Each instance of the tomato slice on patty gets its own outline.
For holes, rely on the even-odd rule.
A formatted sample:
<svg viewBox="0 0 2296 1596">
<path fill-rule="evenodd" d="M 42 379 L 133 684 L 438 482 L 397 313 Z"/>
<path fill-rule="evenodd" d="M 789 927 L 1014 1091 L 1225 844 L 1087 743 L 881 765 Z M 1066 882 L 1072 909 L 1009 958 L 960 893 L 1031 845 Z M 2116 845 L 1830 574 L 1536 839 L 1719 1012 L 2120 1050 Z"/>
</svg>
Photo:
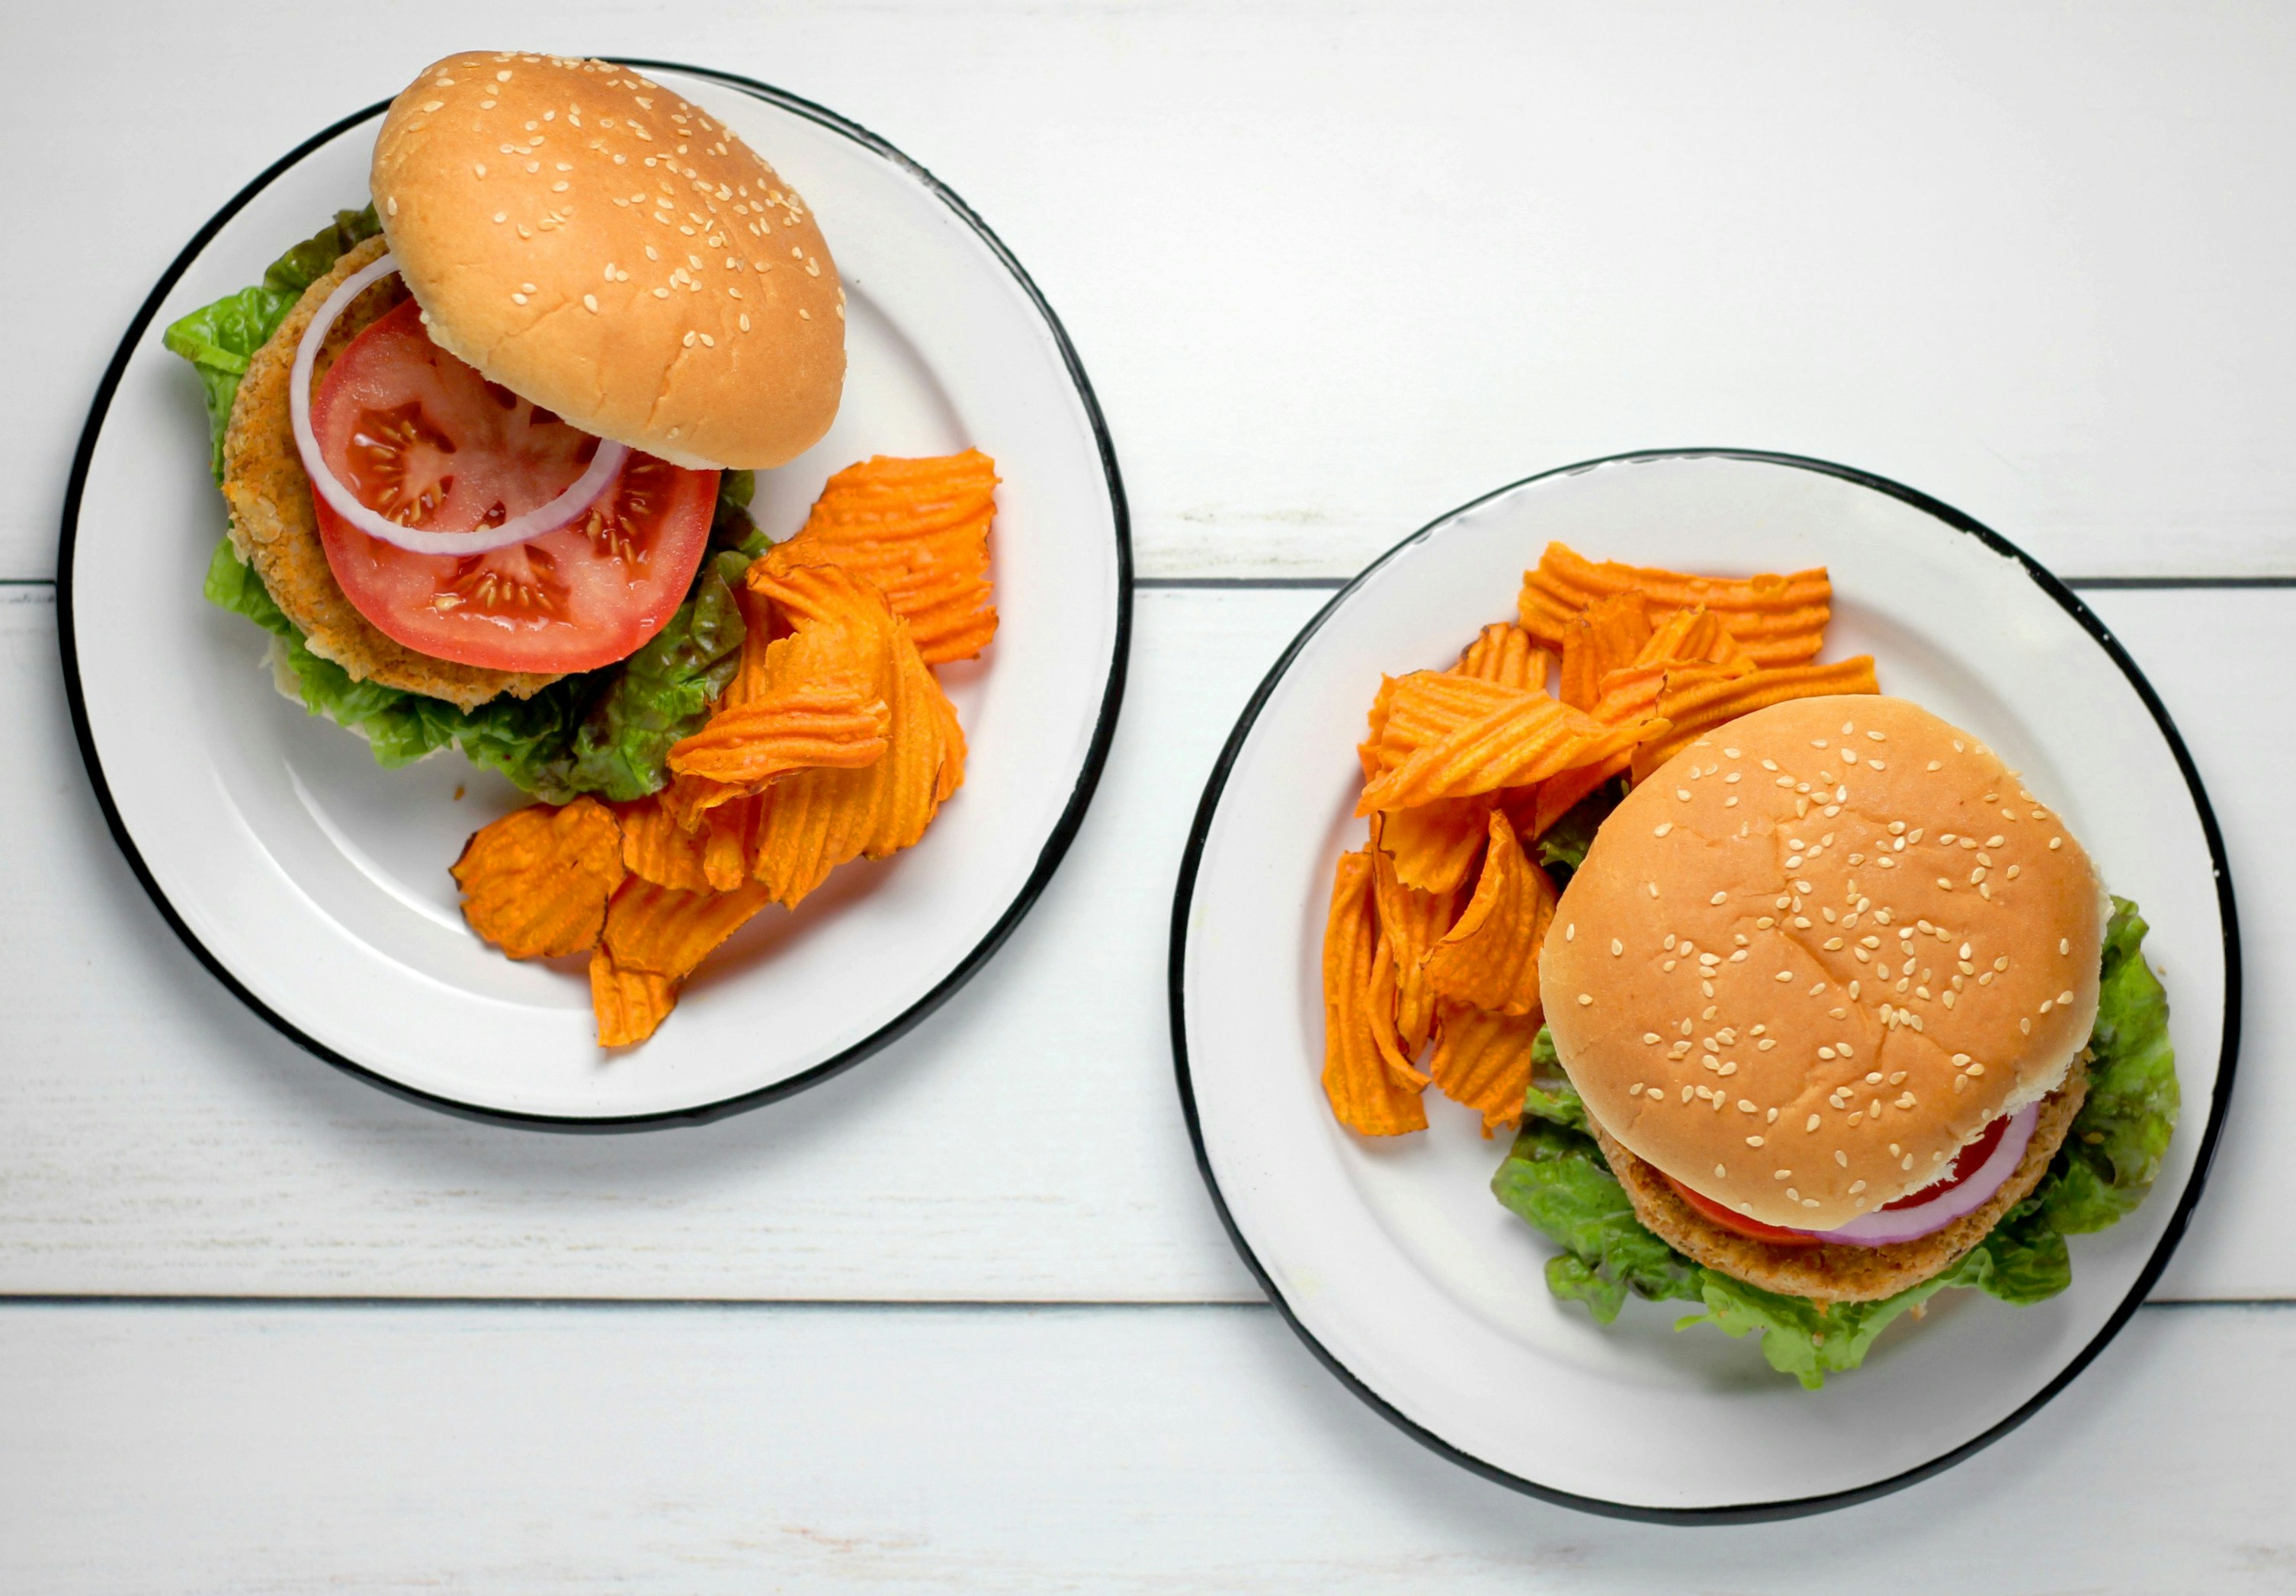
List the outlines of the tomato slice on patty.
<svg viewBox="0 0 2296 1596">
<path fill-rule="evenodd" d="M 1767 1224 L 1736 1212 L 1660 1173 L 1669 1187 L 1702 1216 L 1732 1232 L 1779 1246 L 1808 1247 L 1821 1244 L 1820 1238 L 1813 1233 Z"/>
<path fill-rule="evenodd" d="M 477 667 L 548 674 L 593 669 L 628 657 L 676 613 L 706 549 L 717 495 L 718 471 L 684 470 L 636 451 L 590 514 L 531 542 L 468 556 L 417 554 L 352 528 L 315 495 L 319 528 L 332 572 L 356 609 L 387 635 L 430 657 Z M 548 503 L 580 477 L 598 440 L 496 385 L 430 341 L 411 299 L 360 332 L 331 366 L 313 399 L 312 422 L 325 463 L 362 503 L 403 525 L 450 533 L 494 525 Z"/>
<path fill-rule="evenodd" d="M 1776 1245 L 1794 1247 L 1820 1245 L 1824 1239 L 1819 1234 L 1770 1225 L 1735 1212 L 1660 1173 L 1671 1189 L 1702 1216 L 1735 1233 Z M 1901 1210 L 1930 1203 L 1977 1174 L 1998 1145 L 2012 1118 L 2005 1115 L 1990 1123 L 1976 1139 L 1959 1150 L 1946 1177 L 1909 1195 L 1882 1205 L 1882 1211 Z"/>
</svg>

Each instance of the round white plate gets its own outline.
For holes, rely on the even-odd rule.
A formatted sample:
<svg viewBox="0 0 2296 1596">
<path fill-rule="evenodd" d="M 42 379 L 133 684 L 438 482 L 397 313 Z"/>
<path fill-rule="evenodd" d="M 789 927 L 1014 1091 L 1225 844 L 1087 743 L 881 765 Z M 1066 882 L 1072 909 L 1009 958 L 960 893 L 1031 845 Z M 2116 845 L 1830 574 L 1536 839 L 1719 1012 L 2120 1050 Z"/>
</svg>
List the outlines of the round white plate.
<svg viewBox="0 0 2296 1596">
<path fill-rule="evenodd" d="M 2116 1331 L 2163 1267 L 2197 1196 L 2231 1084 L 2239 970 L 2232 895 L 2210 806 L 2172 724 L 2134 665 L 2076 596 L 1992 532 L 1922 495 L 1843 468 L 1784 457 L 1701 451 L 1624 457 L 1532 478 L 1440 519 L 1408 539 L 1341 592 L 1294 642 L 1248 706 L 1209 783 L 1180 876 L 1173 932 L 1173 1023 L 1180 1084 L 1201 1168 L 1236 1245 L 1304 1340 L 1357 1394 L 1417 1437 L 1476 1470 L 1540 1495 L 1597 1511 L 1654 1519 L 1744 1519 L 1810 1511 L 1881 1494 L 1948 1465 L 2005 1431 L 2062 1387 Z M 2071 823 L 2117 892 L 2140 904 L 2172 1006 L 2184 1115 L 2149 1201 L 2111 1231 L 2071 1239 L 2074 1285 L 2051 1302 L 2018 1309 L 1966 1290 L 1935 1298 L 1926 1321 L 1893 1325 L 1860 1368 L 1811 1393 L 1768 1369 L 1753 1342 L 1670 1328 L 1685 1305 L 1632 1301 L 1613 1327 L 1549 1296 L 1541 1272 L 1554 1248 L 1488 1191 L 1507 1142 L 1482 1140 L 1474 1113 L 1429 1093 L 1430 1131 L 1380 1142 L 1337 1125 L 1322 1094 L 1321 933 L 1335 855 L 1361 843 L 1356 744 L 1382 674 L 1448 666 L 1481 624 L 1512 618 L 1522 573 L 1553 538 L 1596 558 L 1725 573 L 1830 567 L 1836 596 L 1826 659 L 1872 651 L 1885 691 L 1916 700 L 1990 741 Z"/>
<path fill-rule="evenodd" d="M 1000 631 L 981 661 L 943 669 L 971 744 L 966 782 L 919 846 L 883 863 L 849 865 L 794 913 L 769 909 L 702 967 L 655 1038 L 621 1056 L 596 1047 L 581 962 L 513 964 L 468 932 L 447 869 L 473 830 L 524 800 L 450 751 L 395 773 L 377 768 L 362 742 L 278 695 L 263 667 L 266 634 L 201 600 L 201 575 L 224 526 L 194 376 L 158 338 L 170 319 L 254 282 L 279 252 L 365 199 L 378 104 L 320 134 L 251 184 L 187 245 L 134 321 L 98 393 L 74 466 L 59 558 L 65 672 L 85 760 L 118 839 L 163 913 L 219 978 L 284 1031 L 327 1060 L 441 1106 L 521 1120 L 594 1125 L 706 1117 L 791 1092 L 862 1057 L 920 1019 L 984 962 L 1040 891 L 1073 834 L 1102 765 L 1121 692 L 1131 595 L 1126 511 L 1113 453 L 1090 388 L 1059 323 L 1015 260 L 957 198 L 885 143 L 825 110 L 754 83 L 665 63 L 638 63 L 742 134 L 808 199 L 837 256 L 848 296 L 849 374 L 838 422 L 816 448 L 759 480 L 754 513 L 776 538 L 795 532 L 830 471 L 873 454 L 927 456 L 976 446 L 995 455 L 1003 481 L 992 546 Z"/>
</svg>

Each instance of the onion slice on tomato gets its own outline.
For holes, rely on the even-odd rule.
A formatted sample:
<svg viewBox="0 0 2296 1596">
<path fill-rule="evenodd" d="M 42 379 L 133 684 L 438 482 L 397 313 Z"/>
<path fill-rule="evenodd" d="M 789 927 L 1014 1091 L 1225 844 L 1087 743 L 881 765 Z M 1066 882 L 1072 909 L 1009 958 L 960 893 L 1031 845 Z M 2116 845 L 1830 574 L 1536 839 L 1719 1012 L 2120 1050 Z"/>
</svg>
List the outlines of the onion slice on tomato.
<svg viewBox="0 0 2296 1596">
<path fill-rule="evenodd" d="M 299 453 L 314 488 L 340 519 L 370 536 L 412 552 L 436 555 L 472 555 L 529 541 L 561 528 L 586 513 L 611 487 L 630 452 L 627 446 L 602 438 L 585 471 L 556 498 L 496 526 L 454 532 L 431 531 L 399 525 L 364 503 L 328 469 L 311 423 L 310 391 L 316 355 L 331 328 L 357 296 L 373 282 L 397 270 L 394 256 L 386 252 L 340 284 L 321 307 L 299 342 L 290 377 L 291 421 Z"/>
<path fill-rule="evenodd" d="M 2013 1114 L 1990 1156 L 1968 1177 L 1951 1184 L 1929 1201 L 1869 1213 L 1836 1230 L 1815 1233 L 1824 1241 L 1865 1247 L 1881 1247 L 1927 1236 L 1981 1207 L 2002 1187 L 2017 1167 L 2037 1126 L 2040 1104 L 2035 1101 Z"/>
</svg>

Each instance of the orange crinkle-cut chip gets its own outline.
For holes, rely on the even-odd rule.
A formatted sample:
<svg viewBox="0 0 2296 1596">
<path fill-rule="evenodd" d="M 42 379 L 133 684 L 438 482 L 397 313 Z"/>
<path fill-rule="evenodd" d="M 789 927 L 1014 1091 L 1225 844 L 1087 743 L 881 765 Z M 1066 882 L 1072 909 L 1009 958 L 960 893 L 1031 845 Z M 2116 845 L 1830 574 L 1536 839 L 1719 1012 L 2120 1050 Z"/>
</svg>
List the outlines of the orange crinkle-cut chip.
<svg viewBox="0 0 2296 1596">
<path fill-rule="evenodd" d="M 1665 729 L 1655 717 L 1609 727 L 1543 693 L 1421 672 L 1398 682 L 1382 739 L 1382 762 L 1388 743 L 1400 744 L 1399 729 L 1423 679 L 1482 688 L 1489 697 L 1489 707 L 1422 743 L 1366 785 L 1357 812 L 1407 808 L 1431 801 L 1532 783 L 1632 747 Z"/>
<path fill-rule="evenodd" d="M 835 625 L 868 638 L 877 669 L 870 686 L 888 709 L 887 747 L 882 757 L 858 769 L 810 768 L 787 774 L 775 782 L 759 813 L 751 872 L 777 901 L 792 905 L 816 888 L 833 868 L 860 855 L 880 859 L 917 842 L 939 806 L 962 783 L 965 746 L 952 707 L 909 634 L 907 624 L 891 612 L 879 590 L 840 567 L 812 562 L 793 543 L 774 550 L 752 566 L 746 579 L 752 589 L 772 599 L 800 627 Z"/>
<path fill-rule="evenodd" d="M 1441 799 L 1412 808 L 1374 813 L 1374 841 L 1393 860 L 1399 880 L 1405 886 L 1426 892 L 1449 894 L 1463 885 L 1485 839 L 1487 817 L 1496 801 L 1494 795 L 1485 794 L 1454 799 Z"/>
<path fill-rule="evenodd" d="M 660 793 L 619 806 L 624 863 L 631 874 L 662 886 L 688 890 L 707 890 L 709 885 L 705 872 L 703 839 L 685 828 L 664 799 L 667 794 Z"/>
<path fill-rule="evenodd" d="M 1545 690 L 1551 658 L 1535 645 L 1528 634 L 1510 623 L 1496 623 L 1485 627 L 1464 652 L 1453 674 L 1494 682 L 1505 686 Z"/>
<path fill-rule="evenodd" d="M 463 892 L 464 917 L 476 933 L 513 959 L 560 956 L 583 952 L 596 944 L 611 898 L 627 875 L 620 831 L 613 813 L 594 798 L 580 797 L 562 806 L 531 805 L 492 823 L 473 835 L 451 870 Z"/>
<path fill-rule="evenodd" d="M 761 886 L 748 882 L 730 892 L 692 892 L 666 888 L 639 879 L 627 881 L 609 904 L 601 944 L 620 969 L 658 975 L 674 982 L 682 982 L 709 954 L 771 900 Z"/>
<path fill-rule="evenodd" d="M 1644 597 L 1638 593 L 1624 593 L 1599 602 L 1570 619 L 1563 628 L 1561 642 L 1562 665 L 1559 697 L 1574 708 L 1593 712 L 1601 697 L 1603 677 L 1634 662 L 1652 635 Z"/>
<path fill-rule="evenodd" d="M 844 469 L 830 479 L 803 528 L 785 546 L 806 558 L 830 561 L 873 582 L 910 626 L 916 646 L 928 664 L 974 657 L 992 640 L 997 622 L 989 582 L 988 541 L 995 512 L 996 472 L 993 459 L 974 449 L 962 454 L 925 459 L 875 458 Z"/>
<path fill-rule="evenodd" d="M 1430 892 L 1414 889 L 1401 881 L 1393 858 L 1375 845 L 1372 851 L 1374 902 L 1380 937 L 1391 965 L 1394 986 L 1394 1026 L 1404 1058 L 1415 1059 L 1426 1043 L 1433 1019 L 1435 994 L 1423 961 L 1440 940 L 1455 918 L 1456 900 L 1453 891 Z"/>
<path fill-rule="evenodd" d="M 775 683 L 745 703 L 719 711 L 697 733 L 670 748 L 668 767 L 679 775 L 694 775 L 734 787 L 755 789 L 786 772 L 808 767 L 858 768 L 873 763 L 886 752 L 890 712 L 868 677 L 857 671 L 783 671 Z M 806 638 L 800 634 L 774 646 L 798 645 Z"/>
<path fill-rule="evenodd" d="M 1873 657 L 1863 655 L 1834 663 L 1761 670 L 1741 675 L 1725 677 L 1671 672 L 1658 696 L 1658 708 L 1669 724 L 1664 735 L 1634 751 L 1634 779 L 1643 780 L 1705 732 L 1758 709 L 1791 700 L 1845 694 L 1875 694 L 1880 691 Z"/>
<path fill-rule="evenodd" d="M 1485 1136 L 1520 1119 L 1532 1070 L 1532 1048 L 1543 1019 L 1537 1010 L 1522 1015 L 1509 1015 L 1447 1000 L 1439 1000 L 1434 1047 L 1427 1063 L 1433 1083 L 1447 1096 L 1480 1112 Z"/>
<path fill-rule="evenodd" d="M 622 969 L 603 945 L 593 950 L 588 971 L 599 1045 L 611 1048 L 630 1046 L 648 1039 L 676 1004 L 676 983 L 659 974 Z"/>
<path fill-rule="evenodd" d="M 1557 896 L 1546 873 L 1529 861 L 1504 813 L 1491 815 L 1483 871 L 1467 908 L 1425 957 L 1426 982 L 1442 997 L 1498 1012 L 1522 1016 L 1539 1007 L 1538 954 Z"/>
<path fill-rule="evenodd" d="M 1380 962 L 1392 958 L 1378 939 L 1373 910 L 1373 863 L 1366 850 L 1342 854 L 1337 867 L 1323 948 L 1323 979 L 1325 1027 L 1323 1086 L 1340 1121 L 1365 1135 L 1393 1135 L 1425 1128 L 1427 1121 L 1419 1093 L 1426 1078 L 1398 1075 L 1383 1051 L 1374 1018 L 1374 999 L 1381 982 Z"/>
<path fill-rule="evenodd" d="M 1831 584 L 1824 569 L 1740 578 L 1709 577 L 1611 561 L 1594 562 L 1559 543 L 1549 544 L 1536 569 L 1526 572 L 1519 600 L 1519 620 L 1525 630 L 1546 648 L 1562 649 L 1570 623 L 1581 613 L 1603 600 L 1628 593 L 1640 593 L 1653 611 L 1667 613 L 1702 604 L 1714 612 L 1759 666 L 1781 666 L 1805 663 L 1817 653 L 1830 614 Z"/>
</svg>

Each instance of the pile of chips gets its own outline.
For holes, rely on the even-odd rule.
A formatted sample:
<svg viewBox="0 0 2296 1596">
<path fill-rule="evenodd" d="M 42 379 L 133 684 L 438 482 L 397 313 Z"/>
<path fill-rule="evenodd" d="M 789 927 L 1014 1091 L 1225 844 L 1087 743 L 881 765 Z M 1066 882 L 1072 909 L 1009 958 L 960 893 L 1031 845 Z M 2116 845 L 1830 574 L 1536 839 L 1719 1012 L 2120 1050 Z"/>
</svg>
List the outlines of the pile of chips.
<svg viewBox="0 0 2296 1596">
<path fill-rule="evenodd" d="M 1559 893 L 1528 850 L 1574 808 L 1615 780 L 1640 782 L 1710 729 L 1790 698 L 1879 692 L 1870 655 L 1819 666 L 1832 592 L 1824 569 L 1729 580 L 1591 561 L 1553 543 L 1523 582 L 1516 622 L 1486 626 L 1451 670 L 1383 678 L 1360 752 L 1368 842 L 1339 860 L 1323 948 L 1326 1093 L 1339 1119 L 1363 1134 L 1390 1136 L 1426 1127 L 1423 1093 L 1428 1084 L 1481 1113 L 1485 1135 L 1520 1118 L 1539 1027 L 1538 955 Z"/>
<path fill-rule="evenodd" d="M 871 459 L 832 476 L 802 530 L 750 565 L 739 599 L 748 628 L 737 670 L 703 727 L 669 749 L 669 785 L 636 803 L 609 806 L 589 798 L 520 809 L 477 832 L 453 869 L 472 929 L 514 960 L 587 954 L 600 1044 L 617 1048 L 644 1041 L 667 1017 L 684 982 L 707 955 L 769 903 L 794 906 L 840 864 L 913 847 L 964 778 L 965 740 L 933 666 L 977 656 L 996 633 L 987 550 L 997 479 L 988 456 L 971 451 L 932 460 Z"/>
</svg>

